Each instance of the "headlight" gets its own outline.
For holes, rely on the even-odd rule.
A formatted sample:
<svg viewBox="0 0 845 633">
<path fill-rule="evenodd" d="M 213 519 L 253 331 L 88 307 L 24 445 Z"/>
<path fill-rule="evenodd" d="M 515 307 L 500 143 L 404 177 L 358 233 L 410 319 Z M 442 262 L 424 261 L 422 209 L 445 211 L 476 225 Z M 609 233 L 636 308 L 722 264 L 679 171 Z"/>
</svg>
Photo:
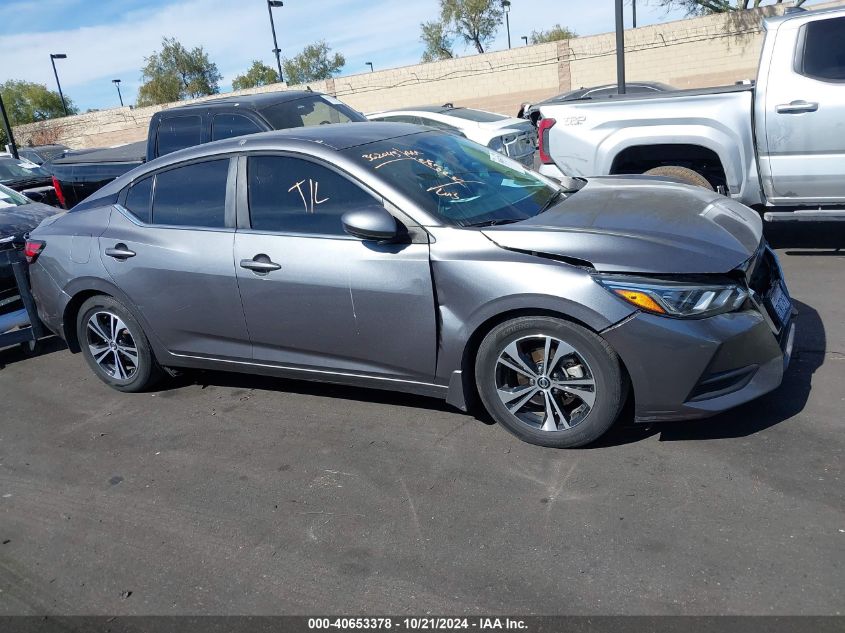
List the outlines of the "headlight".
<svg viewBox="0 0 845 633">
<path fill-rule="evenodd" d="M 747 291 L 741 286 L 734 284 L 699 284 L 682 282 L 652 281 L 640 278 L 610 277 L 596 277 L 597 281 L 610 291 L 631 304 L 648 312 L 675 317 L 701 317 L 734 311 L 740 308 L 747 298 Z"/>
</svg>

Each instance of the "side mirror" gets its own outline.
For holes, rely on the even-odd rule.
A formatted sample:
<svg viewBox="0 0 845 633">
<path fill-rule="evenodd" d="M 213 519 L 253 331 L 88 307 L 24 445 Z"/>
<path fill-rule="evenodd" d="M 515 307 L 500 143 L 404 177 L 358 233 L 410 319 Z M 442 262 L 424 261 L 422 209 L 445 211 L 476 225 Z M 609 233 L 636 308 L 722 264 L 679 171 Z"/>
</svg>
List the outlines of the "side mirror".
<svg viewBox="0 0 845 633">
<path fill-rule="evenodd" d="M 343 214 L 342 223 L 345 231 L 352 236 L 367 240 L 376 240 L 381 241 L 394 239 L 398 233 L 398 227 L 395 218 L 391 215 L 381 206 L 373 205 Z"/>
</svg>

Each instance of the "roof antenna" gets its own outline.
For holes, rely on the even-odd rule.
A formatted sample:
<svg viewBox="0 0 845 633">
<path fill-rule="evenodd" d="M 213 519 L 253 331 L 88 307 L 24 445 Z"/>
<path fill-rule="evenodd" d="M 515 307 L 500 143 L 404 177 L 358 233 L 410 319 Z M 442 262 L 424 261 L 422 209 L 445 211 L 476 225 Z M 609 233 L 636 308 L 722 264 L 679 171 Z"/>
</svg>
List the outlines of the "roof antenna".
<svg viewBox="0 0 845 633">
<path fill-rule="evenodd" d="M 306 86 L 306 91 L 311 92 L 313 92 L 310 86 Z"/>
<path fill-rule="evenodd" d="M 440 107 L 447 108 L 454 108 L 454 104 L 452 102 L 448 102 L 444 104 Z"/>
</svg>

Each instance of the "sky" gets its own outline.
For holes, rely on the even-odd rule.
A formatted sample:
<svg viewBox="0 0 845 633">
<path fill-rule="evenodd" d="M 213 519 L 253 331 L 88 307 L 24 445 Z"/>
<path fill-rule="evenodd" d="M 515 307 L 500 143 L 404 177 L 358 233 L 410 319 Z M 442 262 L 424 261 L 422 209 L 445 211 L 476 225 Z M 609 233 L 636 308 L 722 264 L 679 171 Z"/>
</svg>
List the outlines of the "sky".
<svg viewBox="0 0 845 633">
<path fill-rule="evenodd" d="M 118 107 L 118 95 L 111 80 L 119 77 L 125 104 L 135 103 L 144 58 L 160 48 L 162 36 L 174 36 L 187 47 L 202 46 L 222 74 L 221 92 L 230 91 L 233 78 L 244 72 L 255 58 L 275 68 L 266 0 L 0 0 L 0 80 L 23 79 L 56 88 L 49 53 L 65 53 L 69 58 L 56 61 L 62 88 L 81 110 Z M 332 49 L 345 55 L 344 75 L 369 72 L 366 61 L 381 69 L 418 63 L 424 47 L 419 40 L 419 23 L 437 17 L 438 0 L 284 0 L 284 6 L 273 10 L 282 56 L 293 56 L 307 45 L 324 38 Z M 512 46 L 522 45 L 521 36 L 559 23 L 585 36 L 614 30 L 614 0 L 512 0 L 509 18 Z M 638 26 L 683 18 L 683 12 L 668 12 L 653 0 L 637 0 Z M 489 51 L 508 47 L 504 24 Z M 455 48 L 460 56 L 476 52 L 459 42 Z M 626 25 L 630 26 L 630 0 L 626 0 Z"/>
</svg>

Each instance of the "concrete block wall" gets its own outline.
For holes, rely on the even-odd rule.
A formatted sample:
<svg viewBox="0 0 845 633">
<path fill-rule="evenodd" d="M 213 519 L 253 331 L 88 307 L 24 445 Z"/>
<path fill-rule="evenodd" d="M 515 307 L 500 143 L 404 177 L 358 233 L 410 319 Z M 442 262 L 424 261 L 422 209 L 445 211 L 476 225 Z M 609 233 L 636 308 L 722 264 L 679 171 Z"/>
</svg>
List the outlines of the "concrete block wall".
<svg viewBox="0 0 845 633">
<path fill-rule="evenodd" d="M 339 77 L 309 84 L 313 90 L 332 94 L 363 113 L 408 106 L 451 103 L 515 115 L 522 102 L 535 102 L 574 88 L 615 83 L 615 39 L 612 33 L 603 34 L 429 63 Z M 755 77 L 763 35 L 761 23 L 765 16 L 782 13 L 785 5 L 780 4 L 740 13 L 713 15 L 626 30 L 626 79 L 660 81 L 682 89 L 732 84 L 736 81 Z M 172 103 L 142 108 L 117 108 L 15 127 L 16 140 L 24 146 L 28 142 L 60 142 L 74 148 L 110 146 L 145 139 L 150 117 L 157 111 L 180 104 Z M 306 88 L 283 83 L 230 93 L 236 95 Z M 834 0 L 814 8 L 845 5 L 845 0 Z M 212 99 L 224 95 L 215 95 L 191 101 Z"/>
</svg>

